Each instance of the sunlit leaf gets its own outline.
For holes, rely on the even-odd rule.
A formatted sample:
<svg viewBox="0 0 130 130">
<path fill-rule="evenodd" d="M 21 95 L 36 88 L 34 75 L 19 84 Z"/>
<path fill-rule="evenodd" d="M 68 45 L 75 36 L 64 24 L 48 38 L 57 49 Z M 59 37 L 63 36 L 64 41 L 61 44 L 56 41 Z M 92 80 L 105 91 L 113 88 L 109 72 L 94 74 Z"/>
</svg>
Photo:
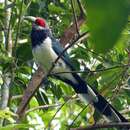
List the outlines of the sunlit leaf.
<svg viewBox="0 0 130 130">
<path fill-rule="evenodd" d="M 12 125 L 7 125 L 4 127 L 0 127 L 0 130 L 14 130 L 14 128 L 33 128 L 37 125 L 36 124 L 32 125 L 26 124 L 10 124 Z"/>
</svg>

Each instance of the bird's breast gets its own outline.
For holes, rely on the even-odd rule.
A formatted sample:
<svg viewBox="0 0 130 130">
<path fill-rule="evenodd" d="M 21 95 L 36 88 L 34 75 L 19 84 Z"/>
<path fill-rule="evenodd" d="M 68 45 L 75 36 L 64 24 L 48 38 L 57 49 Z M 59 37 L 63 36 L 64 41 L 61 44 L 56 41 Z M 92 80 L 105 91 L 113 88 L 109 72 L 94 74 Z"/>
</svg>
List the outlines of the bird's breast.
<svg viewBox="0 0 130 130">
<path fill-rule="evenodd" d="M 54 63 L 58 56 L 55 52 L 52 47 L 52 42 L 50 38 L 48 37 L 47 37 L 42 44 L 38 45 L 34 48 L 33 49 L 33 53 L 35 61 L 36 61 L 42 66 L 43 70 L 47 73 L 50 69 L 51 68 L 53 63 Z M 70 69 L 65 63 L 62 59 L 59 59 L 54 68 L 52 71 L 54 73 L 66 72 L 70 71 Z M 60 75 L 60 76 L 66 78 L 66 79 L 70 79 L 74 82 L 76 82 L 72 75 L 73 74 L 67 73 L 63 73 L 61 74 Z"/>
<path fill-rule="evenodd" d="M 44 42 L 39 45 L 38 45 L 34 48 L 33 49 L 33 54 L 35 61 L 36 61 L 43 67 L 44 71 L 47 71 L 45 72 L 49 71 L 49 70 L 52 66 L 52 65 L 55 61 L 58 56 L 57 55 L 53 49 L 52 48 L 52 42 L 50 38 L 48 36 L 44 41 Z M 64 71 L 64 70 L 66 67 L 66 65 L 62 59 L 59 59 L 59 60 L 55 66 L 54 70 L 55 72 L 59 72 Z"/>
<path fill-rule="evenodd" d="M 44 71 L 48 71 L 52 65 L 52 64 L 56 58 L 57 57 L 53 51 L 52 48 L 52 43 L 50 38 L 48 36 L 44 41 L 44 42 L 39 45 L 38 45 L 34 48 L 33 49 L 33 54 L 35 61 L 36 61 L 43 67 Z"/>
</svg>

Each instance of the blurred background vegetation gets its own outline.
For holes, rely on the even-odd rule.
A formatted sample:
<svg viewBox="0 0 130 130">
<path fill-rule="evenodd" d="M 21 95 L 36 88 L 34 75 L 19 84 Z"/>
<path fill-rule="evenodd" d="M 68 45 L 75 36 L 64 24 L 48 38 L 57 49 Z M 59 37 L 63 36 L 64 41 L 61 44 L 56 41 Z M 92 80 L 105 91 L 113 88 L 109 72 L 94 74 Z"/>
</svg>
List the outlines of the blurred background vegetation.
<svg viewBox="0 0 130 130">
<path fill-rule="evenodd" d="M 71 42 L 82 33 L 89 32 L 90 34 L 88 37 L 81 40 L 68 50 L 74 65 L 79 73 L 90 85 L 96 89 L 120 112 L 130 121 L 130 67 L 130 20 L 129 16 L 130 10 L 130 0 L 53 0 L 0 0 L 0 130 L 10 130 L 16 128 L 34 130 L 41 130 L 45 128 L 48 130 L 66 130 L 71 127 L 77 127 L 91 125 L 95 123 L 105 122 L 108 121 L 89 104 L 87 106 L 81 101 L 79 99 L 70 86 L 67 85 L 60 81 L 49 78 L 47 82 L 38 89 L 27 106 L 24 117 L 20 120 L 20 124 L 17 123 L 17 116 L 16 112 L 18 108 L 22 98 L 24 90 L 26 89 L 33 74 L 36 70 L 36 66 L 34 63 L 31 50 L 30 34 L 31 28 L 31 24 L 26 21 L 24 21 L 23 16 L 31 15 L 32 16 L 42 17 L 46 19 L 55 37 L 61 40 L 62 45 L 64 45 Z M 72 31 L 74 36 L 67 39 L 64 34 Z M 79 19 L 83 21 L 79 25 L 78 23 Z M 62 42 L 65 38 L 67 43 Z M 70 26 L 74 24 L 74 27 Z"/>
</svg>

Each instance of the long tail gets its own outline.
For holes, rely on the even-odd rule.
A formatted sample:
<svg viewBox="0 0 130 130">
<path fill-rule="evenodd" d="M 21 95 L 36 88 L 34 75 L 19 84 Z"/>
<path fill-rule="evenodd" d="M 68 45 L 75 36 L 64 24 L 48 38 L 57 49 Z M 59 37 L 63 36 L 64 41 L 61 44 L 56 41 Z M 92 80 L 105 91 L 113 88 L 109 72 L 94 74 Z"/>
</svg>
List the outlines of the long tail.
<svg viewBox="0 0 130 130">
<path fill-rule="evenodd" d="M 95 109 L 99 111 L 99 112 L 107 117 L 110 121 L 119 122 L 128 122 L 128 120 L 124 117 L 110 104 L 109 103 L 106 99 L 102 96 L 94 89 L 89 86 L 85 81 L 81 79 L 79 75 L 75 74 L 72 74 L 75 79 L 76 79 L 78 83 L 73 83 L 72 81 L 65 79 L 61 79 L 62 81 L 66 82 L 66 83 L 71 85 L 75 91 L 79 96 L 79 97 L 85 101 L 85 102 L 90 103 L 94 106 Z M 60 79 L 60 78 L 59 76 L 58 79 Z"/>
<path fill-rule="evenodd" d="M 81 99 L 86 102 L 90 102 L 94 107 L 95 109 L 99 111 L 99 112 L 107 117 L 110 121 L 119 122 L 128 122 L 128 120 L 124 117 L 110 104 L 109 103 L 105 98 L 95 91 L 93 91 L 97 94 L 96 97 L 97 100 L 95 100 L 95 97 L 91 98 L 87 96 L 90 95 L 90 91 L 88 91 L 88 93 L 84 94 L 86 93 L 80 94 L 82 93 L 78 94 Z M 88 89 L 90 90 L 90 88 Z"/>
</svg>

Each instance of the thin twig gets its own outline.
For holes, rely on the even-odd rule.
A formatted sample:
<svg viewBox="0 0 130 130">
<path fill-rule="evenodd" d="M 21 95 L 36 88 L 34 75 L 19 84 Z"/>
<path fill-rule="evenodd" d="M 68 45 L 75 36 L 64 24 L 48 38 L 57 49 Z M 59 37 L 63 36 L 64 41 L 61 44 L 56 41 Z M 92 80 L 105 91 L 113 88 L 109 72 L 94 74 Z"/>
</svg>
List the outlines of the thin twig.
<svg viewBox="0 0 130 130">
<path fill-rule="evenodd" d="M 121 90 L 121 86 L 123 79 L 125 76 L 129 66 L 125 66 L 126 67 L 122 69 L 124 69 L 121 74 L 120 77 L 121 75 L 121 77 L 118 83 L 118 86 L 116 87 L 112 97 L 111 96 L 111 100 L 113 100 L 118 97 L 118 93 L 119 94 Z M 128 65 L 130 64 L 130 51 L 128 50 L 126 50 L 128 54 Z"/>
<path fill-rule="evenodd" d="M 57 62 L 68 49 L 70 48 L 80 40 L 86 35 L 88 34 L 89 37 L 89 33 L 88 32 L 84 32 L 84 33 L 77 37 L 72 43 L 67 46 L 57 58 L 54 63 L 58 63 Z"/>
<path fill-rule="evenodd" d="M 62 54 L 59 54 L 59 55 L 56 59 L 52 65 L 52 66 L 48 72 L 46 76 L 49 76 L 54 68 L 59 59 L 62 57 L 65 52 L 75 44 L 80 40 L 86 35 L 89 33 L 87 32 L 84 33 L 79 36 L 70 44 L 60 53 Z"/>
<path fill-rule="evenodd" d="M 115 90 L 111 98 L 109 99 L 113 101 L 114 100 L 118 97 L 118 95 L 120 92 L 121 88 L 119 84 L 121 83 L 125 74 L 127 70 L 128 66 L 125 66 L 124 70 L 123 71 L 118 77 L 122 76 L 121 77 L 121 78 L 118 83 L 118 87 L 116 88 L 116 92 Z M 108 102 L 101 113 L 104 113 L 105 109 L 108 107 L 109 103 Z M 130 64 L 129 61 L 128 64 Z"/>
<path fill-rule="evenodd" d="M 57 114 L 63 107 L 71 98 L 68 99 L 68 100 L 61 105 L 53 116 L 45 128 L 45 129 L 49 127 L 52 121 L 55 117 Z"/>
<path fill-rule="evenodd" d="M 88 51 L 96 56 L 98 56 L 97 59 L 99 60 L 103 60 L 101 61 L 106 60 L 107 60 L 104 56 L 100 55 L 100 54 L 93 51 L 89 48 L 87 47 L 83 48 L 82 46 L 78 44 L 78 46 L 77 44 L 78 48 L 82 49 L 84 52 L 88 54 Z M 87 49 L 87 50 L 86 51 L 86 49 Z"/>
<path fill-rule="evenodd" d="M 10 100 L 12 101 L 15 100 L 20 99 L 24 96 L 22 95 L 14 95 L 16 96 L 12 96 Z"/>
<path fill-rule="evenodd" d="M 85 15 L 84 10 L 80 1 L 81 0 L 77 0 L 78 5 L 80 10 L 80 16 L 83 17 Z"/>
<path fill-rule="evenodd" d="M 82 112 L 91 104 L 89 102 L 78 114 L 74 119 L 73 121 L 69 126 L 69 128 L 73 126 L 74 123 Z"/>
<path fill-rule="evenodd" d="M 110 71 L 109 70 L 121 68 L 130 66 L 130 64 L 125 64 L 127 65 L 119 65 L 108 68 L 106 68 L 95 70 L 90 70 L 90 73 L 95 73 L 100 72 L 104 71 L 102 72 L 106 71 Z M 82 70 L 78 71 L 70 71 L 56 72 L 51 72 L 51 75 L 55 74 L 54 75 L 58 74 L 69 73 L 88 73 L 88 69 L 87 71 L 85 70 L 82 71 Z"/>
<path fill-rule="evenodd" d="M 27 3 L 29 4 L 27 5 L 25 10 L 26 12 L 29 7 L 32 1 L 33 0 L 31 0 Z M 33 7 L 33 9 L 34 9 L 34 8 Z"/>
<path fill-rule="evenodd" d="M 39 109 L 44 109 L 57 107 L 61 106 L 61 104 L 54 104 L 52 105 L 44 105 L 35 107 L 30 109 L 25 112 L 25 116 L 26 115 L 31 112 Z"/>
<path fill-rule="evenodd" d="M 78 36 L 80 35 L 77 22 L 77 19 L 74 7 L 73 0 L 70 0 L 73 13 L 74 18 L 75 26 Z"/>
</svg>

